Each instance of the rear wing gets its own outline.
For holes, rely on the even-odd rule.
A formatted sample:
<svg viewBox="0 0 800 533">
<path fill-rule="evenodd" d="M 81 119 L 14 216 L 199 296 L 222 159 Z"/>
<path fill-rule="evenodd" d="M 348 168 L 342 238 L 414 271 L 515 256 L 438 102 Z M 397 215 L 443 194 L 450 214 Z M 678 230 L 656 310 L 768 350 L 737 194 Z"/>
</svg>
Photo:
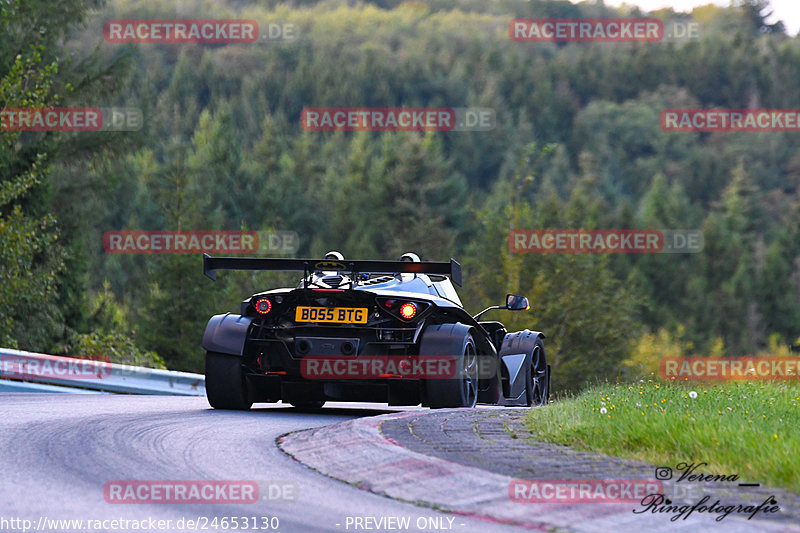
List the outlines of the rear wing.
<svg viewBox="0 0 800 533">
<path fill-rule="evenodd" d="M 457 286 L 462 286 L 462 271 L 461 266 L 456 260 L 451 258 L 450 262 L 421 262 L 370 260 L 341 260 L 272 258 L 225 257 L 212 257 L 207 254 L 203 254 L 203 273 L 212 280 L 216 280 L 216 270 L 254 270 L 277 271 L 303 271 L 305 280 L 313 271 L 327 271 L 348 272 L 352 274 L 352 278 L 356 279 L 359 273 L 379 273 L 384 274 L 407 273 L 448 275 Z"/>
</svg>

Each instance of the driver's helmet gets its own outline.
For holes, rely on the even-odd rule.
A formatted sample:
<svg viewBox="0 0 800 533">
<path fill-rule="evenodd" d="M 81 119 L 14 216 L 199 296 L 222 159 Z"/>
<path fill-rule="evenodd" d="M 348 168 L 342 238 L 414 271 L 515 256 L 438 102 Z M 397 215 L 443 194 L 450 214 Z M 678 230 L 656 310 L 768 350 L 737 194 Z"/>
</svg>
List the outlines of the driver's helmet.
<svg viewBox="0 0 800 533">
<path fill-rule="evenodd" d="M 399 259 L 399 261 L 404 262 L 421 262 L 421 261 L 418 255 L 414 253 L 408 252 L 402 255 Z"/>
<path fill-rule="evenodd" d="M 332 270 L 316 270 L 310 274 L 310 282 L 322 286 L 337 287 L 344 282 L 347 282 L 348 278 L 337 272 Z M 324 255 L 323 259 L 327 261 L 340 262 L 344 260 L 343 254 L 337 251 L 333 250 L 328 252 Z"/>
<path fill-rule="evenodd" d="M 337 251 L 333 250 L 326 253 L 323 258 L 325 261 L 338 262 L 343 262 L 344 258 L 343 254 Z M 313 274 L 320 275 L 335 275 L 336 271 L 328 270 L 317 269 Z"/>
</svg>

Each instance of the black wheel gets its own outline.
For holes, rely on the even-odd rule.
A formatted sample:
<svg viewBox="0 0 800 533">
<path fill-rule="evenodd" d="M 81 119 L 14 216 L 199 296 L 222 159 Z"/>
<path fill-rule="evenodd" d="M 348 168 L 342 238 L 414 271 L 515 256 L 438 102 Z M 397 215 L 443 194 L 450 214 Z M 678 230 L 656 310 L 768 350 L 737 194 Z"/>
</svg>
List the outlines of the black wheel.
<svg viewBox="0 0 800 533">
<path fill-rule="evenodd" d="M 207 352 L 205 371 L 205 386 L 209 403 L 214 409 L 249 410 L 253 403 L 249 398 L 245 374 L 242 364 L 242 358 L 238 356 L 211 352 Z"/>
<path fill-rule="evenodd" d="M 550 390 L 549 381 L 549 368 L 547 362 L 543 343 L 541 338 L 537 338 L 532 354 L 531 363 L 528 367 L 526 373 L 527 378 L 526 383 L 526 401 L 528 406 L 539 406 L 544 405 L 548 402 Z"/>
<path fill-rule="evenodd" d="M 290 404 L 297 409 L 302 410 L 317 410 L 322 408 L 326 401 L 320 400 L 321 401 L 290 402 Z"/>
<path fill-rule="evenodd" d="M 459 355 L 454 356 L 456 371 L 456 375 L 449 379 L 431 379 L 426 381 L 426 392 L 428 405 L 432 408 L 461 407 L 475 407 L 477 402 L 478 382 L 478 357 L 474 341 L 470 333 L 461 339 Z"/>
</svg>

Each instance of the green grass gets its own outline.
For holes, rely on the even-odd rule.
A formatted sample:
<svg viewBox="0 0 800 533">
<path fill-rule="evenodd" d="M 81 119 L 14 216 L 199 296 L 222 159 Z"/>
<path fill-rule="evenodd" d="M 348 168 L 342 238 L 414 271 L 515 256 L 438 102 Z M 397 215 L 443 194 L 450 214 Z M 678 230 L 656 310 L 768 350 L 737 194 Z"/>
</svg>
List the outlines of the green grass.
<svg viewBox="0 0 800 533">
<path fill-rule="evenodd" d="M 723 384 L 648 381 L 638 383 L 595 386 L 575 397 L 559 401 L 542 408 L 531 410 L 525 422 L 536 439 L 674 468 L 678 463 L 707 462 L 697 472 L 720 474 L 738 474 L 740 481 L 755 482 L 800 493 L 800 469 L 796 466 L 800 453 L 800 385 L 792 382 L 727 382 Z"/>
</svg>

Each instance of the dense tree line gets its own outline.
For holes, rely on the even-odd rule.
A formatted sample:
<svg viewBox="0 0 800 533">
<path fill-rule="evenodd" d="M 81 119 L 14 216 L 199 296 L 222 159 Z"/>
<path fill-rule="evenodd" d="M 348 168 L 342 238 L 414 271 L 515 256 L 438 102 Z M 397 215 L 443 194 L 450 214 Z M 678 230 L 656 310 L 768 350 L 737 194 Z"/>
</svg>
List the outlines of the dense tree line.
<svg viewBox="0 0 800 533">
<path fill-rule="evenodd" d="M 253 289 L 293 279 L 284 275 L 239 273 L 222 276 L 216 285 L 202 277 L 198 257 L 105 254 L 102 233 L 116 229 L 272 229 L 296 231 L 301 239 L 300 257 L 337 249 L 354 258 L 392 258 L 411 250 L 428 259 L 460 258 L 465 266 L 464 302 L 474 310 L 502 299 L 506 291 L 528 293 L 534 313 L 509 315 L 511 325 L 545 330 L 558 386 L 578 387 L 593 377 L 653 369 L 647 354 L 679 348 L 688 353 L 741 355 L 795 342 L 800 335 L 800 140 L 791 133 L 675 133 L 662 131 L 658 116 L 664 107 L 800 107 L 800 41 L 764 19 L 769 5 L 753 0 L 731 8 L 702 7 L 687 15 L 662 10 L 651 16 L 700 24 L 702 37 L 688 42 L 563 44 L 521 43 L 508 39 L 511 18 L 639 16 L 643 13 L 561 1 L 400 1 L 185 2 L 114 0 L 101 7 L 89 2 L 60 2 L 61 12 L 7 0 L 3 5 L 0 104 L 4 107 L 65 104 L 137 106 L 147 117 L 142 131 L 87 134 L 2 134 L 0 164 L 0 339 L 2 344 L 60 353 L 114 352 L 118 357 L 198 371 L 201 367 L 200 335 L 209 315 L 231 308 Z M 698 254 L 513 254 L 506 239 L 512 228 L 701 228 L 706 248 Z M 487 107 L 496 110 L 497 126 L 489 132 L 359 133 L 303 131 L 299 118 L 303 107 Z M 297 39 L 234 45 L 168 44 L 117 45 L 101 42 L 104 19 L 149 18 L 244 18 L 296 25 Z"/>
</svg>

